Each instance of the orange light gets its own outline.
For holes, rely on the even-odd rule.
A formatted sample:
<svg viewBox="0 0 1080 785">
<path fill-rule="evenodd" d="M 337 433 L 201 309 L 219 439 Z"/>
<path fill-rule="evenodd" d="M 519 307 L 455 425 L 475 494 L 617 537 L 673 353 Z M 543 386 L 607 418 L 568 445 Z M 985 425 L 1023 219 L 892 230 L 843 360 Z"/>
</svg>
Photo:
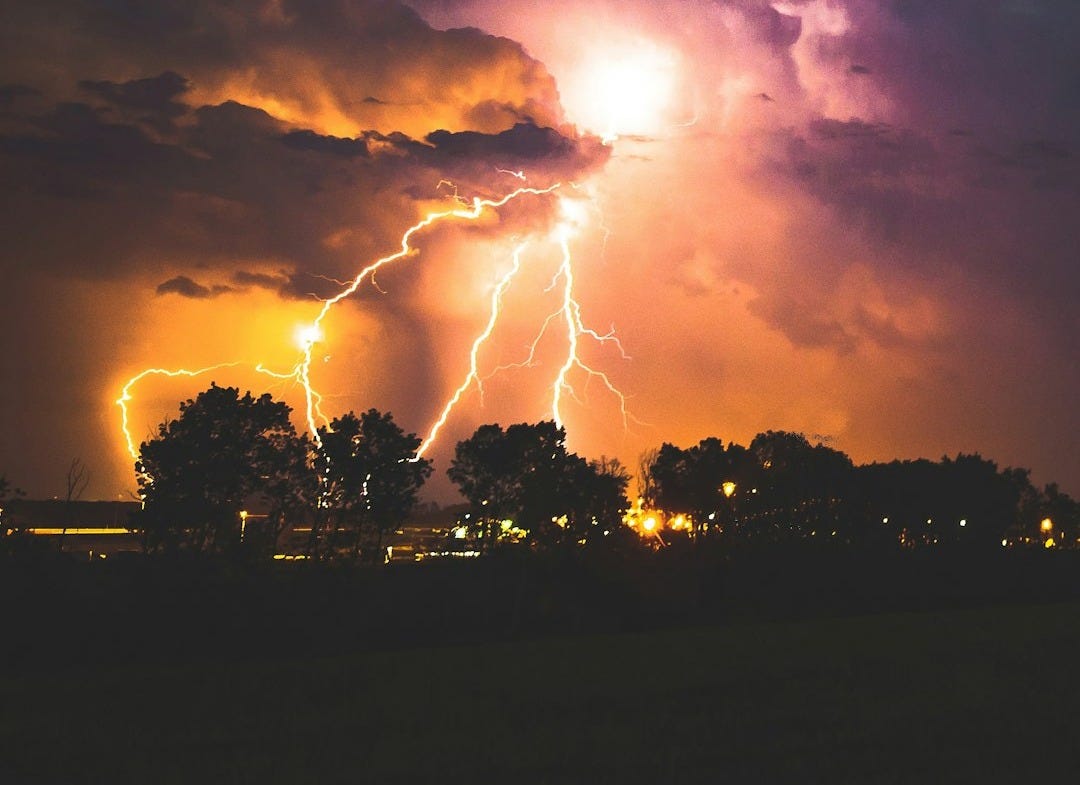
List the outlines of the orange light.
<svg viewBox="0 0 1080 785">
<path fill-rule="evenodd" d="M 323 340 L 324 336 L 319 326 L 315 324 L 311 324 L 298 327 L 295 332 L 295 340 L 298 347 L 302 350 L 307 350 L 314 344 Z"/>
</svg>

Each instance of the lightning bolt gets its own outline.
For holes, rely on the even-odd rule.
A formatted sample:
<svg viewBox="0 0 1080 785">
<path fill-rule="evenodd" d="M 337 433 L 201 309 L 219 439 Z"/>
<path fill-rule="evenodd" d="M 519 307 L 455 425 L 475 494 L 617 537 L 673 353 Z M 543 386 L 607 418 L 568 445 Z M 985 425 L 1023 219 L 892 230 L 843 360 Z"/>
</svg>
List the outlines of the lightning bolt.
<svg viewBox="0 0 1080 785">
<path fill-rule="evenodd" d="M 574 296 L 574 272 L 570 240 L 584 220 L 581 200 L 559 197 L 563 217 L 554 229 L 554 238 L 561 251 L 561 261 L 547 292 L 562 284 L 559 308 L 545 319 L 523 362 L 497 367 L 486 375 L 480 375 L 480 352 L 493 334 L 501 316 L 503 297 L 521 270 L 521 255 L 529 242 L 519 243 L 513 251 L 511 268 L 498 280 L 491 293 L 489 314 L 485 326 L 473 341 L 469 355 L 469 368 L 463 380 L 448 398 L 416 453 L 416 459 L 426 453 L 467 391 L 474 385 L 483 399 L 484 381 L 509 368 L 534 365 L 538 344 L 554 323 L 560 321 L 565 325 L 567 349 L 551 388 L 551 414 L 557 425 L 564 427 L 563 394 L 581 401 L 570 382 L 570 375 L 576 369 L 585 373 L 587 382 L 597 378 L 617 400 L 625 429 L 633 418 L 628 411 L 626 396 L 617 389 L 608 376 L 584 363 L 579 356 L 580 339 L 589 338 L 601 344 L 613 343 L 624 359 L 629 359 L 612 330 L 604 335 L 586 327 L 581 317 L 581 308 Z M 322 301 L 317 314 L 297 335 L 301 353 L 297 364 L 285 373 L 271 370 L 258 363 L 253 366 L 255 371 L 278 380 L 293 380 L 302 387 L 305 401 L 304 417 L 313 440 L 320 446 L 319 423 L 327 427 L 330 421 L 322 410 L 322 397 L 312 382 L 311 370 L 315 346 L 324 341 L 323 323 L 336 305 L 356 293 L 366 280 L 376 287 L 375 274 L 384 267 L 416 254 L 412 241 L 417 234 L 439 222 L 453 220 L 476 221 L 488 210 L 495 210 L 524 195 L 542 196 L 554 193 L 563 186 L 558 183 L 545 188 L 522 187 L 498 198 L 475 198 L 469 203 L 460 197 L 451 182 L 440 182 L 439 187 L 447 186 L 454 189 L 452 209 L 431 211 L 403 232 L 397 250 L 365 265 L 350 282 L 339 282 L 342 288 L 336 295 Z M 133 388 L 150 375 L 195 377 L 221 368 L 239 366 L 240 362 L 227 362 L 195 370 L 151 368 L 140 372 L 126 381 L 116 402 L 121 410 L 122 430 L 129 454 L 137 460 L 138 454 L 129 426 L 129 404 L 133 399 Z M 512 172 L 521 179 L 525 179 L 523 173 Z"/>
<path fill-rule="evenodd" d="M 564 427 L 562 412 L 562 396 L 564 392 L 580 401 L 569 381 L 569 374 L 575 367 L 584 372 L 588 379 L 598 378 L 618 402 L 624 428 L 629 429 L 631 415 L 628 409 L 626 396 L 614 385 L 606 374 L 585 364 L 578 355 L 579 339 L 586 335 L 601 344 L 612 343 L 617 347 L 623 359 L 629 359 L 613 330 L 603 335 L 584 326 L 581 316 L 581 309 L 573 294 L 574 282 L 573 261 L 569 243 L 574 230 L 573 212 L 567 201 L 563 199 L 563 211 L 569 215 L 556 228 L 556 237 L 562 252 L 562 262 L 558 275 L 563 280 L 563 298 L 560 313 L 566 323 L 567 337 L 567 351 L 565 359 L 557 374 L 552 387 L 551 412 L 557 426 Z"/>
<path fill-rule="evenodd" d="M 483 330 L 474 340 L 470 353 L 470 368 L 465 378 L 448 399 L 426 438 L 416 451 L 416 457 L 421 457 L 434 442 L 452 411 L 466 391 L 475 384 L 483 401 L 483 379 L 479 376 L 478 357 L 480 349 L 489 338 L 494 330 L 500 314 L 502 297 L 521 267 L 521 254 L 528 243 L 521 243 L 514 249 L 511 269 L 499 280 L 491 295 L 491 304 L 488 321 Z"/>
<path fill-rule="evenodd" d="M 306 417 L 310 433 L 320 447 L 321 441 L 316 424 L 317 417 L 325 423 L 329 422 L 320 409 L 311 383 L 310 372 L 313 348 L 321 334 L 321 325 L 333 306 L 355 293 L 364 281 L 385 266 L 412 254 L 414 250 L 410 244 L 414 235 L 435 223 L 452 218 L 470 221 L 477 220 L 487 209 L 496 209 L 525 194 L 540 196 L 552 193 L 562 186 L 557 183 L 544 189 L 522 187 L 498 199 L 484 199 L 474 197 L 471 207 L 459 207 L 447 210 L 431 212 L 404 232 L 401 239 L 399 250 L 370 263 L 359 272 L 350 284 L 333 297 L 325 300 L 318 314 L 307 329 L 309 338 L 303 345 L 303 356 L 299 366 L 298 376 L 305 390 L 306 408 Z"/>
<path fill-rule="evenodd" d="M 122 429 L 128 451 L 133 459 L 138 460 L 138 452 L 130 432 L 128 404 L 133 401 L 132 390 L 135 385 L 147 376 L 158 375 L 169 377 L 195 377 L 211 371 L 226 367 L 235 367 L 241 363 L 235 362 L 225 362 L 196 370 L 178 369 L 173 370 L 158 368 L 152 368 L 144 370 L 129 379 L 122 388 L 120 397 L 115 402 L 121 410 L 121 417 Z"/>
<path fill-rule="evenodd" d="M 464 379 L 447 400 L 428 436 L 417 451 L 417 457 L 422 456 L 433 443 L 453 410 L 467 391 L 475 385 L 483 401 L 483 383 L 504 370 L 534 366 L 538 345 L 553 323 L 561 319 L 566 325 L 567 353 L 552 385 L 551 416 L 558 426 L 563 428 L 562 397 L 564 393 L 580 401 L 569 380 L 569 375 L 575 368 L 584 372 L 588 379 L 598 378 L 618 402 L 624 429 L 629 429 L 630 421 L 639 422 L 629 411 L 626 397 L 613 383 L 608 376 L 584 363 L 579 356 L 579 340 L 585 336 L 601 344 L 614 343 L 623 359 L 630 359 L 612 329 L 605 335 L 586 327 L 581 316 L 581 306 L 573 296 L 574 278 L 570 240 L 582 219 L 582 211 L 577 203 L 561 197 L 560 202 L 563 218 L 553 232 L 561 251 L 561 264 L 546 292 L 555 289 L 561 279 L 563 284 L 560 308 L 546 318 L 531 344 L 526 358 L 520 362 L 499 366 L 485 376 L 480 375 L 478 358 L 480 349 L 490 338 L 499 319 L 503 295 L 519 272 L 524 242 L 514 250 L 512 267 L 499 281 L 492 292 L 488 322 L 472 344 L 469 369 Z"/>
</svg>

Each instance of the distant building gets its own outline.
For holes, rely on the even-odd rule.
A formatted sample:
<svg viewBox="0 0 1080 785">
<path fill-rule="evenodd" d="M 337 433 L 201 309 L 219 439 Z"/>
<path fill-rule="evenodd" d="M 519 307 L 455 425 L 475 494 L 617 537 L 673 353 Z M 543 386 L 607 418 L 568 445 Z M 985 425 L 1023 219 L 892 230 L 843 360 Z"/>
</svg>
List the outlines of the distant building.
<svg viewBox="0 0 1080 785">
<path fill-rule="evenodd" d="M 10 501 L 3 511 L 5 528 L 55 540 L 58 548 L 66 552 L 106 555 L 122 552 L 140 551 L 142 547 L 141 538 L 130 529 L 132 516 L 140 509 L 140 502 L 109 501 L 19 500 Z"/>
</svg>

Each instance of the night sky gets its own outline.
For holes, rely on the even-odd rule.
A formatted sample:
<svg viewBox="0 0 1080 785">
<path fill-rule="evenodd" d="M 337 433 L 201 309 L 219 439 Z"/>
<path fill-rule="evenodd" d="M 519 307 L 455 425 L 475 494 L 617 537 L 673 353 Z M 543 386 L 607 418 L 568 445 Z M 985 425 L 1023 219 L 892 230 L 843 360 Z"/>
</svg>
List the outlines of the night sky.
<svg viewBox="0 0 1080 785">
<path fill-rule="evenodd" d="M 496 199 L 524 185 L 553 193 L 522 196 L 474 221 L 444 221 L 416 234 L 413 254 L 386 267 L 327 315 L 310 370 L 328 416 L 376 407 L 423 436 L 469 370 L 470 347 L 489 321 L 492 294 L 519 254 L 520 272 L 503 292 L 501 317 L 477 356 L 481 376 L 520 363 L 468 389 L 428 455 L 437 461 L 428 497 L 449 499 L 445 470 L 454 444 L 482 423 L 549 419 L 553 384 L 567 354 L 568 327 L 560 318 L 562 239 L 572 255 L 574 298 L 580 309 L 579 357 L 604 378 L 571 368 L 561 407 L 570 449 L 592 458 L 609 454 L 633 466 L 643 449 L 715 436 L 744 443 L 766 428 L 801 431 L 864 462 L 974 452 L 1080 494 L 1080 316 L 1080 6 L 1073 0 L 860 0 L 676 2 L 295 2 L 267 0 L 50 1 L 4 4 L 0 21 L 0 472 L 35 498 L 63 494 L 66 468 L 78 456 L 92 473 L 85 498 L 126 498 L 136 485 L 115 402 L 127 380 L 147 368 L 192 369 L 235 363 L 194 378 L 145 377 L 132 391 L 131 431 L 137 442 L 213 380 L 287 399 L 304 429 L 304 394 L 298 382 L 257 373 L 256 364 L 286 374 L 299 360 L 296 333 L 369 262 L 398 250 L 403 232 L 430 211 L 452 209 L 455 197 Z"/>
</svg>

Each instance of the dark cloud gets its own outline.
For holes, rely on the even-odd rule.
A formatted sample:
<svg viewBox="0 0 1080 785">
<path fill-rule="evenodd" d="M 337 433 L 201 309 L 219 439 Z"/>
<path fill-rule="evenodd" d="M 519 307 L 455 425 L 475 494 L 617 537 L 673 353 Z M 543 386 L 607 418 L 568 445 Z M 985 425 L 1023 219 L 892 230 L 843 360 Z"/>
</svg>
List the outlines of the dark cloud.
<svg viewBox="0 0 1080 785">
<path fill-rule="evenodd" d="M 310 130 L 288 132 L 281 139 L 286 146 L 299 150 L 308 150 L 326 152 L 347 158 L 358 157 L 369 157 L 370 153 L 366 142 L 363 138 L 351 139 L 320 135 Z"/>
<path fill-rule="evenodd" d="M 159 295 L 174 294 L 193 299 L 209 299 L 235 291 L 230 287 L 222 285 L 205 286 L 198 283 L 186 276 L 177 276 L 158 285 L 155 292 Z"/>
<path fill-rule="evenodd" d="M 104 4 L 59 1 L 50 12 L 18 8 L 23 37 L 0 34 L 11 47 L 0 47 L 0 62 L 43 87 L 9 87 L 5 93 L 11 121 L 0 127 L 0 177 L 19 186 L 0 193 L 0 231 L 14 238 L 11 256 L 39 269 L 90 277 L 125 275 L 164 261 L 175 274 L 188 264 L 230 266 L 271 259 L 290 269 L 290 285 L 274 287 L 286 297 L 326 290 L 318 275 L 349 279 L 354 264 L 393 244 L 402 218 L 416 211 L 412 202 L 449 195 L 435 191 L 439 180 L 452 179 L 461 193 L 493 194 L 504 186 L 495 166 L 528 167 L 533 183 L 578 176 L 602 162 L 608 152 L 596 143 L 555 127 L 559 111 L 553 80 L 518 44 L 474 30 L 434 31 L 413 10 L 394 2 L 266 3 L 250 0 Z M 325 130 L 333 124 L 358 126 L 349 135 Z M 16 99 L 33 91 L 41 95 L 25 106 Z M 32 56 L 25 48 L 31 40 L 39 51 Z"/>
<path fill-rule="evenodd" d="M 457 160 L 466 159 L 496 162 L 501 166 L 537 167 L 551 174 L 582 174 L 602 164 L 608 157 L 610 148 L 602 146 L 597 138 L 578 139 L 570 138 L 551 128 L 539 127 L 531 123 L 518 123 L 508 130 L 492 135 L 468 131 L 455 133 L 442 130 L 433 132 L 425 138 L 433 147 L 433 160 Z"/>
<path fill-rule="evenodd" d="M 0 37 L 0 70 L 24 83 L 66 90 L 77 79 L 126 101 L 160 99 L 162 84 L 128 85 L 125 93 L 113 82 L 149 74 L 180 73 L 191 82 L 185 97 L 195 104 L 219 103 L 229 99 L 274 109 L 283 119 L 317 118 L 305 127 L 339 136 L 356 135 L 365 130 L 403 131 L 417 137 L 436 129 L 499 131 L 521 118 L 556 126 L 562 121 L 555 84 L 542 65 L 528 56 L 518 43 L 474 30 L 435 31 L 405 4 L 383 0 L 330 0 L 316 4 L 284 0 L 219 0 L 104 3 L 58 0 L 50 4 L 27 4 L 14 10 Z M 469 125 L 485 114 L 476 108 L 489 104 L 505 106 L 508 112 L 487 117 L 486 125 Z"/>
<path fill-rule="evenodd" d="M 78 83 L 79 88 L 98 96 L 117 106 L 151 113 L 171 120 L 183 115 L 188 109 L 185 103 L 175 100 L 190 89 L 190 84 L 186 78 L 172 71 L 167 71 L 155 77 L 133 80 L 121 83 L 105 80 L 83 80 Z"/>
<path fill-rule="evenodd" d="M 352 231 L 376 195 L 407 213 L 411 199 L 432 199 L 439 180 L 451 177 L 462 192 L 496 193 L 497 165 L 528 169 L 533 182 L 578 177 L 602 163 L 609 152 L 594 139 L 570 137 L 556 130 L 523 123 L 498 134 L 435 132 L 422 142 L 403 135 L 368 132 L 356 138 L 343 138 L 290 127 L 265 111 L 233 101 L 195 108 L 169 139 L 153 137 L 138 121 L 126 122 L 86 103 L 62 102 L 40 116 L 23 116 L 31 132 L 0 134 L 0 168 L 21 190 L 0 195 L 9 208 L 0 218 L 0 225 L 37 265 L 92 277 L 136 269 L 151 257 L 201 260 L 224 257 L 285 259 L 297 272 L 292 285 L 281 290 L 302 296 L 327 287 L 305 274 L 350 278 L 356 261 L 392 244 L 401 222 Z M 314 290 L 298 288 L 306 280 L 316 281 Z"/>
</svg>

